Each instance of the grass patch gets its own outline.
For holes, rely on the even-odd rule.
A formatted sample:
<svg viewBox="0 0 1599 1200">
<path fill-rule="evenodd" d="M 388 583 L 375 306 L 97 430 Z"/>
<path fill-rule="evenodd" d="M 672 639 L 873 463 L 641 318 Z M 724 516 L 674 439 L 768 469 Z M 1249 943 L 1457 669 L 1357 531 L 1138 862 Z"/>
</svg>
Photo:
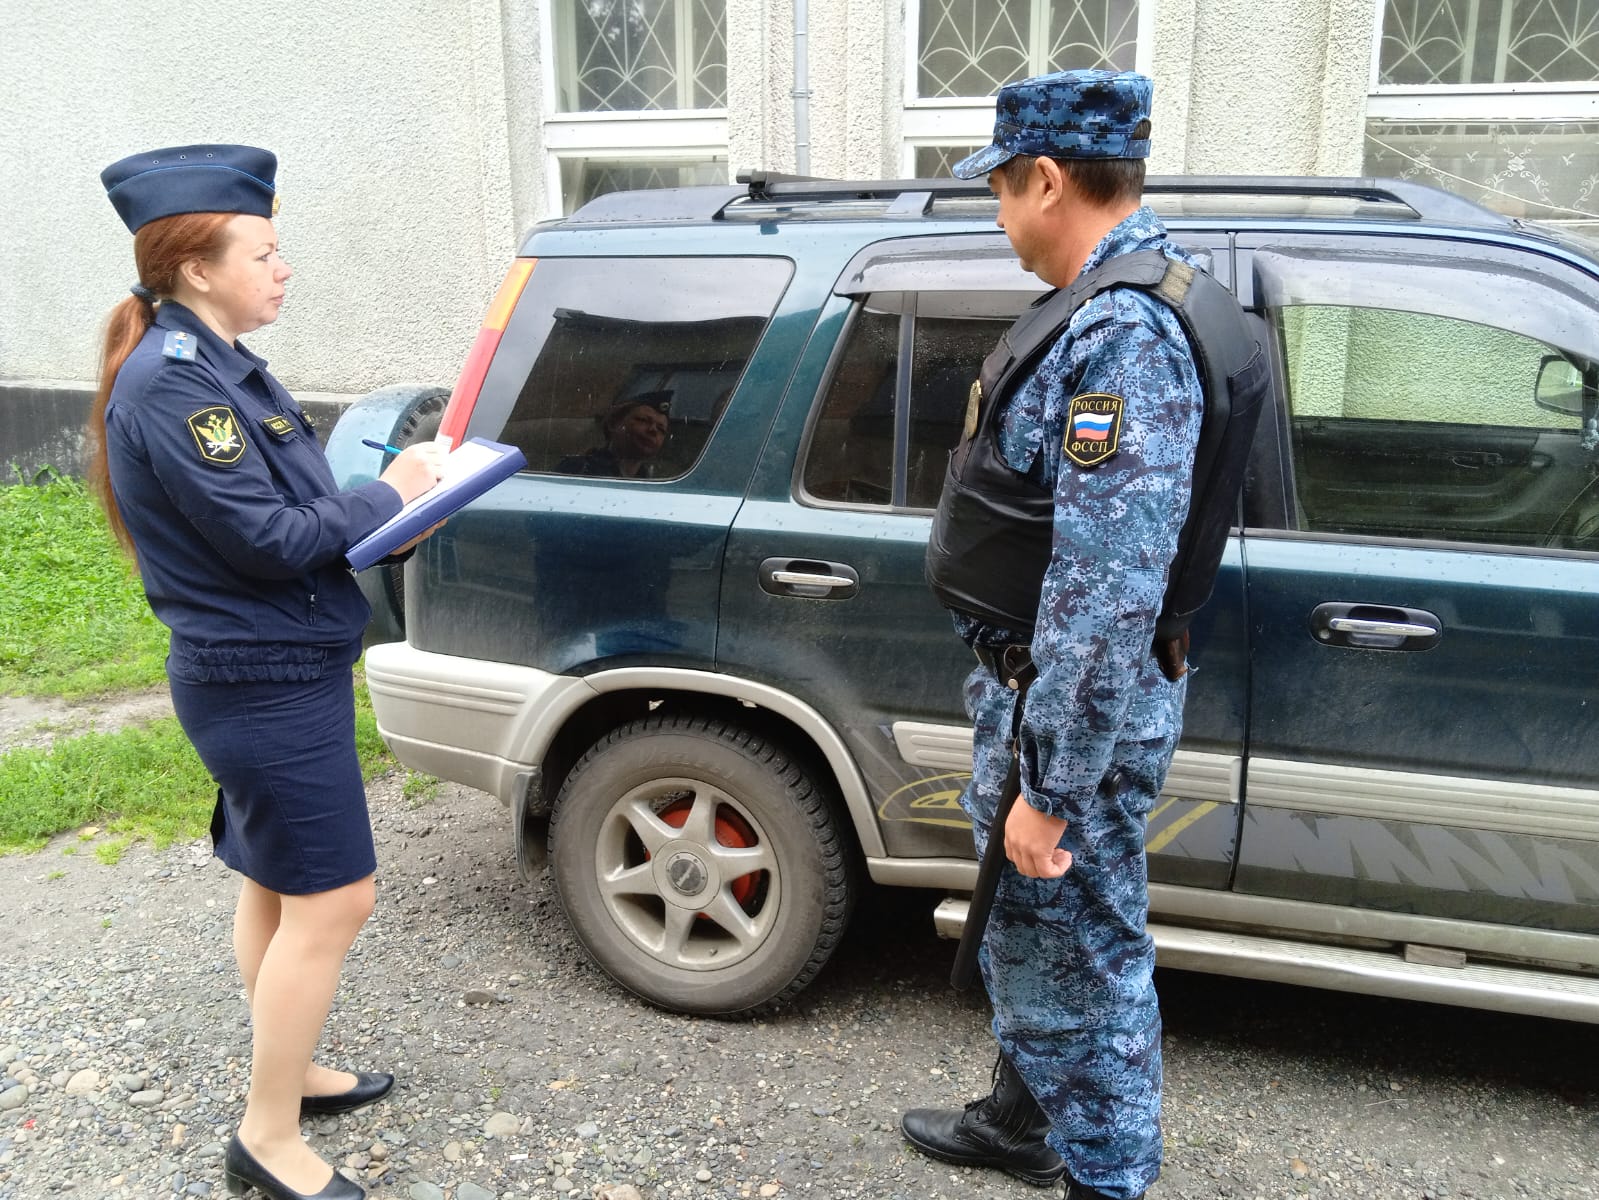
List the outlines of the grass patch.
<svg viewBox="0 0 1599 1200">
<path fill-rule="evenodd" d="M 0 486 L 0 694 L 52 695 L 67 699 L 163 685 L 167 633 L 150 612 L 138 580 L 116 546 L 98 506 L 80 481 L 54 475 L 38 485 Z M 23 748 L 0 755 L 0 852 L 38 849 L 53 835 L 76 828 L 100 861 L 114 864 L 134 839 L 147 839 L 158 847 L 206 834 L 215 802 L 215 786 L 174 717 L 120 730 L 59 739 L 47 749 Z M 356 669 L 356 747 L 365 779 L 397 767 L 379 735 L 363 674 Z M 411 776 L 405 783 L 407 799 L 420 802 Z"/>
<path fill-rule="evenodd" d="M 59 741 L 47 748 L 23 748 L 0 756 L 0 851 L 37 849 L 56 833 L 92 824 L 109 833 L 147 837 L 160 847 L 178 838 L 196 837 L 207 828 L 216 788 L 173 717 L 112 733 L 92 733 Z"/>
<path fill-rule="evenodd" d="M 163 682 L 167 633 L 149 611 L 138 580 L 116 546 L 100 510 L 80 481 L 54 475 L 41 485 L 0 486 L 0 676 L 0 693 L 62 696 L 72 698 L 118 690 L 146 688 Z"/>
<path fill-rule="evenodd" d="M 103 862 L 114 865 L 133 839 L 146 839 L 157 847 L 202 836 L 208 831 L 217 789 L 175 719 L 170 717 L 111 733 L 91 733 L 59 741 L 47 748 L 22 748 L 0 756 L 0 853 L 37 850 L 53 835 L 77 828 L 83 841 L 94 841 L 93 853 Z M 397 766 L 378 734 L 365 681 L 358 670 L 356 693 L 357 751 L 367 780 Z M 62 853 L 76 851 L 70 843 Z"/>
<path fill-rule="evenodd" d="M 421 807 L 436 797 L 442 785 L 442 780 L 428 774 L 412 771 L 407 769 L 402 786 L 401 796 L 412 809 Z"/>
</svg>

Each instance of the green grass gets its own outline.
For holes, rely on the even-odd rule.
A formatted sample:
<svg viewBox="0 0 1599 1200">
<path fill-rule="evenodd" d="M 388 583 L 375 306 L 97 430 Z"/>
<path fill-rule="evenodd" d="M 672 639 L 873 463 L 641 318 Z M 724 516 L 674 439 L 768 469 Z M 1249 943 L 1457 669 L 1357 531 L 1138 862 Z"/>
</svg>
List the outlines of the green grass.
<svg viewBox="0 0 1599 1200">
<path fill-rule="evenodd" d="M 150 613 L 137 579 L 119 552 L 94 501 L 80 482 L 55 476 L 38 486 L 0 486 L 0 694 L 49 695 L 67 699 L 163 685 L 166 632 Z M 0 852 L 38 849 L 57 833 L 79 828 L 101 862 L 115 863 L 135 838 L 161 846 L 207 833 L 216 789 L 174 717 L 120 730 L 59 739 L 47 749 L 23 748 L 0 755 Z M 369 779 L 397 766 L 378 733 L 363 675 L 356 673 L 356 744 L 364 776 Z M 430 797 L 429 777 L 407 774 L 404 797 L 415 805 Z"/>
<path fill-rule="evenodd" d="M 80 481 L 54 476 L 39 486 L 17 485 L 0 488 L 0 694 L 52 695 L 67 698 L 154 686 L 163 682 L 167 634 L 149 611 L 136 575 L 114 542 L 102 514 Z"/>
<path fill-rule="evenodd" d="M 102 862 L 114 863 L 132 839 L 146 839 L 158 847 L 207 833 L 217 791 L 175 718 L 170 717 L 111 733 L 92 733 L 58 741 L 44 749 L 24 748 L 0 755 L 0 852 L 38 850 L 53 835 L 73 828 L 95 827 L 94 835 L 114 835 L 97 843 L 93 851 Z M 363 678 L 357 677 L 356 742 L 364 777 L 369 779 L 397 765 L 380 738 Z"/>
</svg>

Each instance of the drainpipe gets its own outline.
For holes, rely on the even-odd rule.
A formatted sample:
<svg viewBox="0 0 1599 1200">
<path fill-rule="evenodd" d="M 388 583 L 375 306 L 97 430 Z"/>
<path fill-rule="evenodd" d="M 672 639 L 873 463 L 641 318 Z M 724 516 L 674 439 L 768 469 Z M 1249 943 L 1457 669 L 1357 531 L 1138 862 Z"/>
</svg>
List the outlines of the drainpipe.
<svg viewBox="0 0 1599 1200">
<path fill-rule="evenodd" d="M 809 110 L 808 51 L 807 40 L 808 18 L 808 0 L 793 0 L 794 32 L 794 85 L 792 94 L 794 102 L 795 156 L 795 173 L 802 176 L 810 174 Z"/>
</svg>

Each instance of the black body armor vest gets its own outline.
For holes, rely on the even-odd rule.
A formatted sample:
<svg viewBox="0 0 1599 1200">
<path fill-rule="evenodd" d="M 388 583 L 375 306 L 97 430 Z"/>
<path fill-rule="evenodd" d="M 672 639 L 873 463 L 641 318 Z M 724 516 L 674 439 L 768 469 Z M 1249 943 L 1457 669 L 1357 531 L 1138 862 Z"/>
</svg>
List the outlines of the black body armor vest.
<svg viewBox="0 0 1599 1200">
<path fill-rule="evenodd" d="M 927 550 L 926 577 L 938 600 L 947 607 L 1031 638 L 1053 538 L 1054 494 L 1008 466 L 995 439 L 1001 402 L 1060 336 L 1078 307 L 1100 292 L 1116 287 L 1137 287 L 1167 304 L 1179 319 L 1191 349 L 1202 386 L 1204 403 L 1187 516 L 1180 534 L 1155 632 L 1157 643 L 1180 637 L 1210 595 L 1236 508 L 1250 446 L 1269 383 L 1269 367 L 1246 316 L 1230 292 L 1210 275 L 1152 249 L 1117 256 L 1081 276 L 1070 286 L 1042 296 L 1003 336 L 982 365 L 975 427 L 970 418 L 961 442 L 952 453 Z"/>
</svg>

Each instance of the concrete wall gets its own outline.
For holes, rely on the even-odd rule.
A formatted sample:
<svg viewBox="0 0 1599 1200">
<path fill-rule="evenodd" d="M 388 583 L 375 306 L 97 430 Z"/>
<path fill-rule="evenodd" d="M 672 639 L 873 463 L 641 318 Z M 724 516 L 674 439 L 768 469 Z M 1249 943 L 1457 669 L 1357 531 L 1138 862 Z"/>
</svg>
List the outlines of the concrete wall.
<svg viewBox="0 0 1599 1200">
<path fill-rule="evenodd" d="M 0 396 L 20 383 L 93 384 L 102 316 L 134 280 L 130 238 L 103 197 L 98 170 L 127 153 L 186 142 L 237 141 L 265 145 L 280 154 L 281 244 L 296 272 L 281 322 L 247 339 L 295 393 L 359 394 L 393 382 L 451 383 L 521 232 L 547 214 L 540 0 L 341 0 L 249 6 L 218 0 L 171 6 L 110 0 L 62 0 L 44 10 L 23 0 L 0 0 L 0 292 Z M 1156 172 L 1358 173 L 1375 0 L 1147 0 L 1155 4 Z M 866 177 L 900 175 L 905 6 L 919 0 L 810 0 L 811 173 Z M 729 168 L 794 169 L 793 0 L 728 0 Z"/>
</svg>

